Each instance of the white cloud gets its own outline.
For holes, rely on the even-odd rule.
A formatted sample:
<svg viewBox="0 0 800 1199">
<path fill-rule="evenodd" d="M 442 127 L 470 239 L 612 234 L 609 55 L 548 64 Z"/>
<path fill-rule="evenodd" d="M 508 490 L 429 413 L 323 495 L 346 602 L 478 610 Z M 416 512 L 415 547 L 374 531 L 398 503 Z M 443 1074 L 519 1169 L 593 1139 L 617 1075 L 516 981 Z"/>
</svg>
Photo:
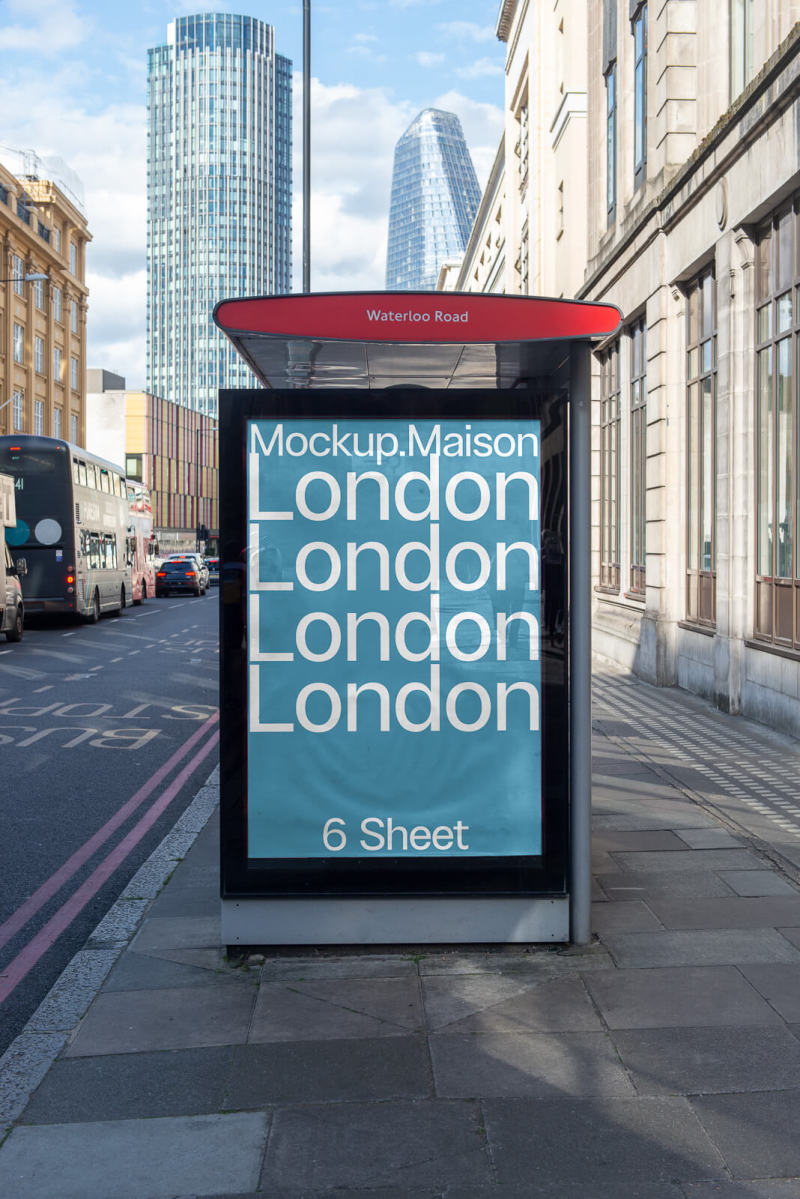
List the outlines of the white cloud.
<svg viewBox="0 0 800 1199">
<path fill-rule="evenodd" d="M 5 6 L 10 12 L 18 14 L 21 19 L 18 23 L 0 25 L 0 50 L 11 51 L 24 51 L 29 55 L 56 56 L 85 42 L 92 32 L 92 23 L 77 14 L 73 6 L 62 3 L 58 0 L 41 0 L 36 5 L 10 0 Z"/>
<path fill-rule="evenodd" d="M 25 103 L 4 111 L 3 142 L 20 149 L 33 149 L 40 157 L 59 156 L 78 175 L 83 186 L 87 219 L 92 239 L 87 248 L 87 285 L 90 289 L 87 334 L 90 365 L 107 366 L 143 384 L 145 372 L 145 312 L 144 279 L 146 236 L 146 108 L 144 104 L 110 104 L 100 109 L 83 102 L 77 93 L 74 68 L 38 72 L 27 61 L 13 73 L 10 91 L 25 97 Z"/>
<path fill-rule="evenodd" d="M 455 74 L 464 79 L 469 79 L 487 76 L 502 76 L 504 73 L 504 68 L 502 64 L 486 57 L 478 60 L 465 67 L 455 68 Z"/>
<path fill-rule="evenodd" d="M 384 287 L 388 214 L 394 146 L 416 113 L 409 104 L 393 102 L 382 89 L 361 89 L 351 85 L 324 86 L 316 78 L 312 81 L 311 216 L 311 286 L 314 291 L 380 289 Z M 295 74 L 295 201 L 293 217 L 295 290 L 300 290 L 302 275 L 302 194 L 301 77 Z"/>
<path fill-rule="evenodd" d="M 491 40 L 495 35 L 495 29 L 490 26 L 481 26 L 474 22 L 464 21 L 453 21 L 437 24 L 437 30 L 447 37 L 460 41 L 485 42 Z"/>
<path fill-rule="evenodd" d="M 445 55 L 440 53 L 433 53 L 426 51 L 420 51 L 414 56 L 417 63 L 421 66 L 427 68 L 431 68 L 442 64 L 445 60 Z"/>
<path fill-rule="evenodd" d="M 136 273 L 127 275 L 122 281 L 117 275 L 110 276 L 87 271 L 87 282 L 90 290 L 87 332 L 87 365 L 112 371 L 123 376 L 129 389 L 136 390 L 145 387 L 145 331 L 146 273 L 143 269 Z"/>
<path fill-rule="evenodd" d="M 477 102 L 457 91 L 451 90 L 438 97 L 435 101 L 435 106 L 444 110 L 454 112 L 460 119 L 466 142 L 473 160 L 481 189 L 485 187 L 504 126 L 504 112 L 500 106 Z"/>
</svg>

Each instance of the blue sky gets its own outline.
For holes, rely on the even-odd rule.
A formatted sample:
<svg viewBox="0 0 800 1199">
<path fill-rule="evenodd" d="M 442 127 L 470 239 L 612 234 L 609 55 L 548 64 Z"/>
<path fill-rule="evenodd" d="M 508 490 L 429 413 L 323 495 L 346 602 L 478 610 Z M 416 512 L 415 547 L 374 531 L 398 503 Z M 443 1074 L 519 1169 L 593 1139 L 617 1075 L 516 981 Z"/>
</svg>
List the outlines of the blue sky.
<svg viewBox="0 0 800 1199">
<path fill-rule="evenodd" d="M 203 5 L 179 0 L 125 4 L 83 0 L 1 0 L 0 5 L 0 57 L 6 102 L 0 127 L 0 145 L 62 157 L 82 181 L 92 240 L 87 256 L 87 280 L 90 290 L 88 363 L 125 374 L 129 387 L 142 387 L 145 379 L 145 156 L 146 50 L 166 41 L 167 23 L 176 16 L 201 11 L 237 11 L 258 17 L 275 26 L 277 51 L 292 59 L 295 73 L 295 166 L 294 267 L 297 288 L 301 269 L 301 138 L 302 0 Z M 500 0 L 354 0 L 340 4 L 312 0 L 312 290 L 382 288 L 393 146 L 418 111 L 429 105 L 458 113 L 483 185 L 502 131 L 505 47 L 494 35 Z"/>
</svg>

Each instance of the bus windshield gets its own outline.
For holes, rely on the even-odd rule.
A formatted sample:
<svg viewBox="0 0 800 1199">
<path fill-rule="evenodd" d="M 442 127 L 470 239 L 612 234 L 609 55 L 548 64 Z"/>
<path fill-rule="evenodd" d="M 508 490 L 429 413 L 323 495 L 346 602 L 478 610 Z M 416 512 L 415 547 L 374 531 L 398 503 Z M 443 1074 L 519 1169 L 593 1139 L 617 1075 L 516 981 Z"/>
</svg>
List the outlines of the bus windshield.
<svg viewBox="0 0 800 1199">
<path fill-rule="evenodd" d="M 17 526 L 7 531 L 7 543 L 14 548 L 62 545 L 65 537 L 72 543 L 71 530 L 63 528 L 63 514 L 70 512 L 72 497 L 70 478 L 70 457 L 68 449 L 64 444 L 53 440 L 50 445 L 23 446 L 21 442 L 5 439 L 6 444 L 0 443 L 0 471 L 14 477 Z"/>
</svg>

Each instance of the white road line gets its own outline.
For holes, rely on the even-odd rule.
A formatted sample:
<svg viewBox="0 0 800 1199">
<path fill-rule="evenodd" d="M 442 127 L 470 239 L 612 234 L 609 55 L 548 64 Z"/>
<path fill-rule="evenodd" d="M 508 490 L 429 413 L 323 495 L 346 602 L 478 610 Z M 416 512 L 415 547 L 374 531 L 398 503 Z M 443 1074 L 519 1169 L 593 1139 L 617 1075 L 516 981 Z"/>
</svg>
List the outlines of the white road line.
<svg viewBox="0 0 800 1199">
<path fill-rule="evenodd" d="M 34 693 L 41 693 L 53 688 L 54 685 L 50 684 L 37 689 L 35 689 Z"/>
<path fill-rule="evenodd" d="M 90 671 L 93 672 L 98 671 L 104 668 L 104 666 L 103 665 L 100 665 L 90 668 Z"/>
<path fill-rule="evenodd" d="M 116 663 L 123 660 L 122 656 L 115 658 L 111 660 L 111 663 Z"/>
<path fill-rule="evenodd" d="M 80 631 L 81 630 L 73 630 L 69 632 L 67 632 L 62 634 L 62 636 L 66 637 L 76 635 L 76 633 Z"/>
</svg>

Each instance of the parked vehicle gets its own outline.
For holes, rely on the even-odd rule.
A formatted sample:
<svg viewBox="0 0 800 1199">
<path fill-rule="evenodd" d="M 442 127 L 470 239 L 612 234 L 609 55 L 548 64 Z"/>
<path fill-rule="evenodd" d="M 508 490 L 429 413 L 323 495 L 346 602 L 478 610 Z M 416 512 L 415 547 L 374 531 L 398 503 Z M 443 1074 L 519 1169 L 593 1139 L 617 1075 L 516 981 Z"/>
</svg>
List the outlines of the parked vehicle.
<svg viewBox="0 0 800 1199">
<path fill-rule="evenodd" d="M 205 589 L 202 584 L 195 562 L 188 557 L 164 560 L 157 571 L 155 583 L 157 596 L 167 595 L 173 592 L 187 591 L 199 596 L 204 594 Z"/>
<path fill-rule="evenodd" d="M 209 585 L 219 585 L 219 557 L 205 557 L 205 563 L 209 572 Z"/>
<path fill-rule="evenodd" d="M 24 607 L 20 579 L 26 572 L 27 564 L 21 557 L 15 565 L 6 543 L 6 530 L 17 526 L 14 487 L 14 479 L 7 475 L 0 475 L 0 600 L 2 604 L 0 615 L 0 631 L 4 632 L 7 640 L 11 642 L 17 642 L 22 638 L 24 629 Z"/>
<path fill-rule="evenodd" d="M 187 553 L 177 554 L 170 554 L 165 561 L 189 562 L 193 563 L 198 575 L 200 581 L 201 593 L 204 595 L 209 585 L 209 571 L 204 560 L 199 554 L 193 553 Z"/>
</svg>

